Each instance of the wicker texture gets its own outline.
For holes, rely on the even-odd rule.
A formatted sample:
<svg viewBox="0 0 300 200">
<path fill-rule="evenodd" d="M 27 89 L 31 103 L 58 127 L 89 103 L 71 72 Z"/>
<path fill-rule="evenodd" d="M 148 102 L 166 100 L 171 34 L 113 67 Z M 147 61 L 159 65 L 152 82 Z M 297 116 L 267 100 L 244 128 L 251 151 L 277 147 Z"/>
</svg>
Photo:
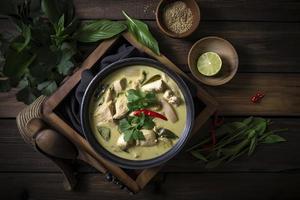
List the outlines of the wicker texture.
<svg viewBox="0 0 300 200">
<path fill-rule="evenodd" d="M 48 97 L 44 96 L 40 96 L 40 97 L 36 99 L 33 103 L 23 109 L 17 116 L 16 120 L 19 131 L 25 142 L 33 146 L 35 146 L 34 136 L 32 132 L 28 129 L 27 125 L 29 121 L 35 118 L 42 118 L 42 105 L 45 100 Z"/>
</svg>

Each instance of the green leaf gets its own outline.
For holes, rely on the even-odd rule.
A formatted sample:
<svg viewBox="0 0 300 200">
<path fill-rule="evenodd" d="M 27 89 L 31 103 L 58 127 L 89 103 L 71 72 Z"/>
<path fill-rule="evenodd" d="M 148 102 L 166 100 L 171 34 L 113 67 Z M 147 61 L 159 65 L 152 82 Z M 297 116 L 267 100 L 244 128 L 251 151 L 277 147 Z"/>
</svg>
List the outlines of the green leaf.
<svg viewBox="0 0 300 200">
<path fill-rule="evenodd" d="M 246 124 L 247 125 L 248 125 L 252 122 L 253 118 L 253 116 L 249 117 L 243 120 L 242 123 Z"/>
<path fill-rule="evenodd" d="M 136 110 L 153 106 L 157 104 L 157 101 L 155 93 L 151 92 L 147 92 L 147 93 L 137 90 L 132 89 L 128 90 L 126 94 L 128 103 L 127 104 L 129 110 L 132 111 Z"/>
<path fill-rule="evenodd" d="M 119 126 L 120 132 L 124 132 L 130 129 L 131 127 L 131 125 L 126 118 L 124 118 L 120 120 L 119 123 L 118 128 Z"/>
<path fill-rule="evenodd" d="M 170 139 L 177 139 L 178 137 L 177 135 L 168 129 L 162 128 L 158 130 L 158 134 L 160 137 L 164 137 Z"/>
<path fill-rule="evenodd" d="M 54 23 L 55 30 L 58 35 L 62 33 L 64 31 L 64 27 L 65 21 L 64 15 L 62 15 L 59 19 L 57 23 L 55 25 Z"/>
<path fill-rule="evenodd" d="M 142 131 L 135 129 L 134 128 L 132 135 L 133 139 L 136 140 L 145 140 L 144 136 L 142 132 Z"/>
<path fill-rule="evenodd" d="M 63 42 L 62 48 L 62 52 L 61 59 L 58 65 L 57 64 L 57 69 L 59 73 L 63 75 L 67 75 L 71 70 L 74 66 L 74 63 L 72 62 L 72 58 L 76 53 L 75 49 L 68 44 L 64 43 Z"/>
<path fill-rule="evenodd" d="M 285 142 L 286 140 L 286 139 L 280 136 L 275 134 L 272 134 L 270 135 L 265 138 L 264 139 L 262 142 L 262 143 L 269 144 L 277 143 L 281 142 Z"/>
<path fill-rule="evenodd" d="M 190 152 L 191 154 L 192 155 L 196 158 L 205 162 L 207 162 L 208 161 L 204 155 L 199 152 L 200 151 L 194 150 L 196 151 L 192 151 Z"/>
<path fill-rule="evenodd" d="M 257 138 L 255 137 L 254 136 L 251 140 L 251 141 L 248 153 L 249 156 L 253 154 L 254 151 L 257 144 Z"/>
<path fill-rule="evenodd" d="M 48 17 L 49 21 L 53 24 L 56 24 L 58 21 L 60 17 L 63 13 L 60 11 L 58 3 L 59 3 L 59 0 L 41 0 L 41 8 L 44 14 Z"/>
<path fill-rule="evenodd" d="M 98 42 L 96 41 L 107 39 L 112 37 L 122 32 L 127 28 L 125 24 L 118 22 L 107 20 L 96 20 L 98 21 L 93 21 L 87 24 L 82 24 L 79 28 L 79 29 L 74 35 L 77 40 L 81 42 Z"/>
<path fill-rule="evenodd" d="M 29 81 L 27 77 L 28 76 L 24 76 L 19 82 L 17 87 L 21 89 L 25 88 L 25 87 L 29 86 Z"/>
<path fill-rule="evenodd" d="M 124 140 L 127 142 L 131 140 L 132 140 L 133 135 L 133 131 L 132 130 L 128 130 L 124 132 Z"/>
<path fill-rule="evenodd" d="M 155 125 L 154 121 L 153 123 L 153 118 L 149 117 L 150 116 L 145 116 L 145 120 L 143 122 L 142 127 L 146 129 L 153 129 L 153 128 Z"/>
<path fill-rule="evenodd" d="M 150 49 L 155 53 L 158 55 L 160 55 L 160 53 L 158 43 L 154 37 L 152 35 L 149 30 L 148 25 L 143 22 L 142 21 L 130 18 L 126 13 L 127 12 L 122 11 L 127 20 L 127 26 L 130 33 L 132 33 L 139 42 L 144 45 Z"/>
<path fill-rule="evenodd" d="M 266 130 L 267 126 L 267 121 L 263 120 L 258 120 L 260 121 L 255 122 L 252 126 L 250 125 L 251 128 L 256 131 L 259 136 L 263 134 Z"/>
<path fill-rule="evenodd" d="M 31 103 L 37 98 L 33 92 L 31 88 L 28 87 L 24 87 L 26 88 L 21 89 L 16 95 L 18 101 L 21 101 L 28 105 L 29 104 Z"/>
<path fill-rule="evenodd" d="M 98 133 L 100 134 L 105 141 L 109 141 L 111 136 L 111 133 L 109 128 L 100 126 L 97 126 Z"/>
<path fill-rule="evenodd" d="M 57 85 L 55 81 L 45 81 L 47 82 L 43 82 L 39 84 L 38 83 L 37 89 L 40 90 L 43 95 L 49 96 L 57 89 Z"/>
<path fill-rule="evenodd" d="M 34 60 L 36 56 L 35 54 L 33 55 L 32 55 L 25 51 L 19 52 L 19 53 L 13 50 L 10 50 L 6 58 L 6 62 L 3 69 L 3 73 L 8 77 L 17 79 L 21 78 L 28 69 L 28 68 L 30 65 Z"/>
<path fill-rule="evenodd" d="M 18 37 L 16 41 L 13 41 L 13 43 L 11 45 L 12 48 L 18 52 L 20 52 L 26 47 L 27 47 L 31 39 L 31 31 L 30 27 L 23 24 L 22 25 L 22 36 Z"/>
</svg>

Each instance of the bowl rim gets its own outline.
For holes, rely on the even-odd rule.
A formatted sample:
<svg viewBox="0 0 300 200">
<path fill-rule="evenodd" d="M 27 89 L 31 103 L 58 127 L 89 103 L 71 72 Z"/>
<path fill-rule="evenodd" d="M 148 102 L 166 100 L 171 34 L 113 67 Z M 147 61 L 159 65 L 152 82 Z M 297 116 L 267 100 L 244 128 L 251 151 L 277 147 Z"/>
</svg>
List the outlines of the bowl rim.
<svg viewBox="0 0 300 200">
<path fill-rule="evenodd" d="M 194 103 L 189 89 L 186 84 L 181 77 L 177 74 L 169 69 L 159 62 L 152 59 L 137 57 L 128 58 L 117 61 L 109 65 L 104 68 L 99 72 L 97 74 L 88 85 L 84 94 L 80 109 L 80 116 L 81 126 L 85 137 L 94 150 L 108 160 L 116 164 L 121 167 L 131 169 L 142 169 L 157 166 L 162 164 L 166 162 L 175 156 L 184 146 L 187 141 L 191 135 L 191 132 L 193 128 L 194 118 Z M 90 102 L 93 96 L 96 85 L 101 82 L 102 78 L 118 69 L 125 68 L 129 66 L 136 65 L 146 65 L 160 70 L 166 73 L 169 77 L 173 79 L 180 89 L 184 97 L 186 104 L 186 109 L 187 115 L 186 124 L 182 134 L 179 139 L 176 143 L 171 149 L 159 156 L 151 159 L 145 160 L 131 160 L 120 157 L 110 152 L 103 147 L 96 139 L 90 126 L 89 109 Z"/>
<path fill-rule="evenodd" d="M 186 32 L 180 33 L 176 33 L 171 31 L 164 27 L 161 16 L 163 8 L 162 6 L 166 6 L 164 5 L 167 4 L 171 2 L 177 1 L 178 0 L 173 0 L 168 2 L 168 0 L 160 0 L 156 8 L 155 14 L 156 22 L 158 26 L 158 27 L 162 32 L 170 37 L 175 38 L 184 38 L 189 36 L 196 31 L 199 26 L 201 19 L 201 12 L 198 3 L 194 0 L 188 0 L 194 3 L 195 5 L 196 12 L 198 16 L 196 21 L 194 21 L 192 22 L 196 24 L 194 26 L 192 25 L 191 29 L 187 30 Z M 193 14 L 195 14 L 194 12 Z"/>
<path fill-rule="evenodd" d="M 194 77 L 201 82 L 207 85 L 214 86 L 222 85 L 228 82 L 233 79 L 233 78 L 237 72 L 239 64 L 239 58 L 236 50 L 232 44 L 227 40 L 223 38 L 216 36 L 206 36 L 208 37 L 204 37 L 195 42 L 190 49 L 188 55 L 188 65 L 191 72 Z M 228 76 L 218 83 L 217 83 L 210 81 L 203 80 L 202 77 L 195 73 L 194 68 L 191 63 L 191 55 L 192 53 L 200 43 L 206 40 L 210 40 L 212 39 L 223 42 L 230 48 L 233 53 L 235 58 L 234 63 L 235 61 L 234 69 Z"/>
</svg>

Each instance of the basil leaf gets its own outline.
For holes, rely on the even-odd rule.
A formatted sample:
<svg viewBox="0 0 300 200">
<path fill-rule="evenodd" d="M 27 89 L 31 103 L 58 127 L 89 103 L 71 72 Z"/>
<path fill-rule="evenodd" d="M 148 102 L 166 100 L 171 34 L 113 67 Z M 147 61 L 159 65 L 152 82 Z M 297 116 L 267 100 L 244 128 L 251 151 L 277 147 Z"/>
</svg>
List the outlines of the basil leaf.
<svg viewBox="0 0 300 200">
<path fill-rule="evenodd" d="M 40 90 L 43 95 L 49 96 L 57 89 L 57 85 L 55 81 L 44 81 L 46 82 L 41 82 L 43 83 L 38 84 L 37 89 Z"/>
<path fill-rule="evenodd" d="M 251 139 L 250 148 L 249 146 L 248 156 L 252 155 L 254 151 L 257 144 L 257 139 L 258 138 L 254 137 Z"/>
<path fill-rule="evenodd" d="M 148 25 L 143 22 L 142 21 L 130 18 L 126 13 L 127 12 L 122 11 L 124 16 L 126 17 L 127 21 L 126 21 L 129 32 L 133 34 L 133 35 L 139 42 L 147 47 L 152 50 L 155 54 L 160 55 L 160 53 L 158 43 L 154 37 L 152 35 L 149 30 Z"/>
<path fill-rule="evenodd" d="M 280 142 L 284 142 L 287 140 L 282 137 L 278 135 L 273 134 L 271 135 L 270 135 L 265 138 L 263 138 L 265 139 L 261 142 L 267 144 L 271 144 Z"/>
<path fill-rule="evenodd" d="M 52 24 L 56 24 L 58 21 L 60 17 L 63 13 L 60 11 L 59 6 L 59 0 L 41 0 L 41 8 L 44 14 L 45 14 Z"/>
<path fill-rule="evenodd" d="M 196 158 L 205 162 L 207 162 L 208 161 L 204 155 L 199 152 L 200 151 L 194 150 L 196 151 L 192 151 L 190 152 L 191 154 L 192 155 Z"/>
<path fill-rule="evenodd" d="M 20 77 L 21 78 L 28 69 L 29 65 L 33 62 L 36 56 L 35 54 L 33 55 L 29 54 L 27 51 L 23 51 L 19 52 L 12 50 L 10 50 L 7 55 L 5 64 L 3 68 L 3 71 L 4 75 L 8 76 L 8 77 L 17 79 L 18 81 Z"/>
<path fill-rule="evenodd" d="M 155 93 L 151 92 L 144 93 L 144 92 L 137 90 L 131 89 L 129 90 L 128 90 L 126 94 L 128 103 L 127 104 L 128 109 L 131 111 L 132 111 L 136 110 L 153 106 L 157 104 L 157 101 Z"/>
<path fill-rule="evenodd" d="M 70 45 L 71 44 L 63 43 L 61 53 L 61 58 L 58 65 L 57 66 L 58 73 L 65 75 L 69 74 L 69 73 L 74 66 L 74 64 L 72 60 L 72 57 L 76 54 L 76 50 Z"/>
<path fill-rule="evenodd" d="M 131 140 L 132 140 L 133 135 L 133 131 L 131 130 L 127 130 L 125 131 L 124 132 L 124 140 L 127 142 Z"/>
<path fill-rule="evenodd" d="M 110 38 L 122 32 L 127 28 L 125 24 L 118 22 L 107 20 L 96 20 L 98 21 L 93 21 L 87 24 L 84 24 L 80 26 L 78 30 L 74 35 L 77 40 L 81 42 L 97 42 L 97 41 Z"/>
<path fill-rule="evenodd" d="M 11 45 L 12 48 L 18 52 L 21 52 L 29 43 L 31 39 L 31 31 L 30 27 L 23 24 L 22 25 L 22 36 L 18 37 Z"/>
<path fill-rule="evenodd" d="M 125 117 L 123 120 L 122 118 L 119 122 L 119 125 L 118 126 L 120 130 L 121 133 L 122 131 L 122 133 L 130 129 L 131 127 L 131 125 Z"/>
<path fill-rule="evenodd" d="M 252 115 L 251 117 L 249 117 L 243 120 L 242 123 L 246 124 L 244 125 L 248 125 L 252 122 L 253 118 Z"/>
<path fill-rule="evenodd" d="M 145 140 L 145 138 L 142 132 L 142 131 L 135 129 L 134 128 L 132 135 L 133 139 L 136 140 Z"/>
<path fill-rule="evenodd" d="M 265 131 L 267 126 L 267 122 L 265 121 L 259 121 L 261 122 L 257 122 L 255 125 L 251 126 L 253 127 L 253 130 L 255 130 L 259 136 L 263 134 Z"/>
<path fill-rule="evenodd" d="M 98 132 L 102 137 L 105 141 L 109 141 L 111 136 L 111 133 L 109 128 L 105 127 L 97 126 L 97 130 Z"/>
<path fill-rule="evenodd" d="M 146 129 L 153 129 L 153 128 L 155 125 L 154 121 L 153 123 L 153 118 L 151 118 L 147 116 L 145 116 L 145 119 L 143 123 L 142 127 Z"/>
<path fill-rule="evenodd" d="M 168 129 L 162 128 L 158 130 L 158 134 L 160 137 L 164 137 L 170 139 L 175 139 L 179 137 L 174 133 Z"/>
</svg>

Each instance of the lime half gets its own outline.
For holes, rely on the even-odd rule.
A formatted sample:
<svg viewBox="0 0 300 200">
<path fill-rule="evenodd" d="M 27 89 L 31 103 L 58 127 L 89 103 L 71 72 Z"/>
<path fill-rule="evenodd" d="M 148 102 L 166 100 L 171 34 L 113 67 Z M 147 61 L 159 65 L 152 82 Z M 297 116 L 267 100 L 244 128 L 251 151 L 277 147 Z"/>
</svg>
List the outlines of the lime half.
<svg viewBox="0 0 300 200">
<path fill-rule="evenodd" d="M 198 58 L 197 65 L 198 71 L 202 74 L 206 76 L 213 76 L 217 74 L 221 69 L 222 63 L 222 61 L 220 57 L 217 53 L 211 52 L 207 52 L 203 54 Z"/>
</svg>

